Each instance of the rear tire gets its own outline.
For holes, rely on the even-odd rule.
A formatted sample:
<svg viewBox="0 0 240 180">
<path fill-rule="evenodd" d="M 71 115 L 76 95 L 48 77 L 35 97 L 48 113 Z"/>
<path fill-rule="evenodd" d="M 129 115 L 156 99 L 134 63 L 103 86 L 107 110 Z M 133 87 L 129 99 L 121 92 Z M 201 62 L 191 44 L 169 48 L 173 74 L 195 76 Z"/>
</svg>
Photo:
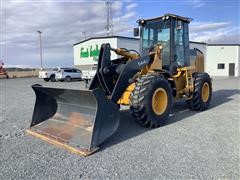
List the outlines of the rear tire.
<svg viewBox="0 0 240 180">
<path fill-rule="evenodd" d="M 66 83 L 67 82 L 71 82 L 71 78 L 72 77 L 68 76 L 66 77 L 65 78 Z"/>
<path fill-rule="evenodd" d="M 44 81 L 48 82 L 49 80 L 49 78 L 44 78 Z"/>
<path fill-rule="evenodd" d="M 152 128 L 160 126 L 166 123 L 170 113 L 171 109 L 172 109 L 173 99 L 171 88 L 168 82 L 163 76 L 159 75 L 156 75 L 148 74 L 143 76 L 137 80 L 135 88 L 131 94 L 130 98 L 132 114 L 135 118 L 137 122 L 141 125 Z"/>
<path fill-rule="evenodd" d="M 212 94 L 212 85 L 211 80 L 208 74 L 206 73 L 195 73 L 193 77 L 194 77 L 194 91 L 190 100 L 187 100 L 187 104 L 188 104 L 190 109 L 192 110 L 199 111 L 203 111 L 207 109 L 210 103 L 211 98 Z"/>
</svg>

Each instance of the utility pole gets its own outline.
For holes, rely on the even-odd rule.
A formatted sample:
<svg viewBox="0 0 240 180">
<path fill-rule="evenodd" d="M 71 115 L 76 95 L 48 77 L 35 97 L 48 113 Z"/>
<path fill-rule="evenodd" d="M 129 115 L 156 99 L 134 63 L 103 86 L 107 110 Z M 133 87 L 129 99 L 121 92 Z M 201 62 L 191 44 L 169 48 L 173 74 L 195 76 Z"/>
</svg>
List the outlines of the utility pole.
<svg viewBox="0 0 240 180">
<path fill-rule="evenodd" d="M 36 32 L 39 33 L 39 37 L 40 51 L 40 57 L 41 69 L 43 69 L 42 58 L 42 40 L 41 36 L 42 32 L 39 30 Z"/>
<path fill-rule="evenodd" d="M 112 2 L 113 4 L 112 0 L 105 0 L 106 9 L 107 13 L 107 15 L 106 28 L 105 26 L 107 36 L 113 35 L 113 24 L 112 9 Z"/>
</svg>

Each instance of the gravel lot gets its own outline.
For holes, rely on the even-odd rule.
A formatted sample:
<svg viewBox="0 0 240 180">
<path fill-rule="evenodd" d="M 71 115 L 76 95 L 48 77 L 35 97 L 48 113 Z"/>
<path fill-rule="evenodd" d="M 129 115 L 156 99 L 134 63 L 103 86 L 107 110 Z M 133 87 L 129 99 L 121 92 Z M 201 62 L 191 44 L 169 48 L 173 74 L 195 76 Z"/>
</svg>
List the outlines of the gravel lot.
<svg viewBox="0 0 240 180">
<path fill-rule="evenodd" d="M 49 82 L 47 83 L 35 78 L 23 78 L 21 79 L 0 79 L 0 179 L 76 179 L 80 178 L 87 179 L 199 179 L 240 179 L 239 165 L 240 163 L 240 112 L 240 107 L 239 96 L 240 92 L 239 79 L 235 78 L 216 78 L 213 82 L 213 93 L 212 102 L 209 110 L 198 113 L 188 110 L 185 102 L 177 102 L 174 106 L 174 114 L 170 119 L 170 123 L 163 127 L 151 130 L 140 127 L 136 124 L 127 111 L 122 112 L 120 126 L 117 132 L 108 141 L 103 144 L 98 152 L 88 157 L 84 158 L 49 144 L 25 133 L 25 129 L 29 127 L 35 100 L 35 96 L 30 86 L 36 83 L 49 86 L 61 87 L 79 89 L 84 88 L 83 82 L 79 82 L 63 83 L 59 82 L 53 83 Z"/>
</svg>

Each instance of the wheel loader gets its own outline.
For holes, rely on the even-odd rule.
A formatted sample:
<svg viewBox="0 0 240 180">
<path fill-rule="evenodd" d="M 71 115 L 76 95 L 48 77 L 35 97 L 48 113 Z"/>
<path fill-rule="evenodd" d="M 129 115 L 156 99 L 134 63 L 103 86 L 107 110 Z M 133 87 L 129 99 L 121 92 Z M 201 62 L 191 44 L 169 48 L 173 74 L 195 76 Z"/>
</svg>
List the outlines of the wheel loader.
<svg viewBox="0 0 240 180">
<path fill-rule="evenodd" d="M 130 50 L 123 48 L 119 48 L 115 49 L 108 44 L 102 44 L 98 60 L 97 71 L 88 90 L 82 90 L 64 89 L 44 87 L 37 84 L 33 85 L 32 87 L 36 95 L 36 101 L 30 127 L 26 132 L 48 142 L 83 156 L 89 155 L 96 151 L 101 144 L 112 135 L 117 130 L 120 119 L 120 105 L 129 106 L 132 115 L 140 125 L 152 128 L 158 127 L 167 123 L 169 115 L 172 110 L 174 101 L 180 99 L 184 99 L 191 110 L 202 111 L 207 109 L 211 100 L 212 90 L 212 86 L 211 79 L 208 74 L 204 72 L 204 59 L 203 53 L 197 49 L 190 50 L 189 45 L 189 35 L 188 26 L 192 19 L 172 14 L 166 14 L 160 17 L 149 19 L 142 19 L 138 20 L 139 27 L 134 29 L 134 36 L 140 36 L 140 51 Z M 111 53 L 119 54 L 117 59 L 111 59 Z"/>
</svg>

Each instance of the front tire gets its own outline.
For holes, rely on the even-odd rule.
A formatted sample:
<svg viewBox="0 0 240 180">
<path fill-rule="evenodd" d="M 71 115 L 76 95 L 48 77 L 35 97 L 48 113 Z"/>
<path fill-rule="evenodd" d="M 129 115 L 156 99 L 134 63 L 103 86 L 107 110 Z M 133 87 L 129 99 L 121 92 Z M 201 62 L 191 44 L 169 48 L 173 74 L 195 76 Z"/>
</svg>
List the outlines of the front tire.
<svg viewBox="0 0 240 180">
<path fill-rule="evenodd" d="M 210 78 L 208 74 L 206 73 L 197 73 L 193 75 L 194 79 L 194 91 L 190 100 L 187 100 L 187 104 L 188 104 L 190 109 L 192 110 L 199 111 L 203 111 L 207 109 L 210 103 L 212 94 L 212 83 Z"/>
<path fill-rule="evenodd" d="M 135 88 L 132 93 L 130 97 L 132 114 L 135 118 L 137 122 L 141 125 L 152 128 L 160 126 L 166 123 L 170 113 L 171 109 L 172 109 L 173 99 L 171 88 L 168 82 L 163 76 L 159 75 L 156 75 L 148 74 L 143 76 L 137 80 Z"/>
<path fill-rule="evenodd" d="M 49 80 L 49 78 L 44 78 L 44 81 L 48 82 Z"/>
</svg>

